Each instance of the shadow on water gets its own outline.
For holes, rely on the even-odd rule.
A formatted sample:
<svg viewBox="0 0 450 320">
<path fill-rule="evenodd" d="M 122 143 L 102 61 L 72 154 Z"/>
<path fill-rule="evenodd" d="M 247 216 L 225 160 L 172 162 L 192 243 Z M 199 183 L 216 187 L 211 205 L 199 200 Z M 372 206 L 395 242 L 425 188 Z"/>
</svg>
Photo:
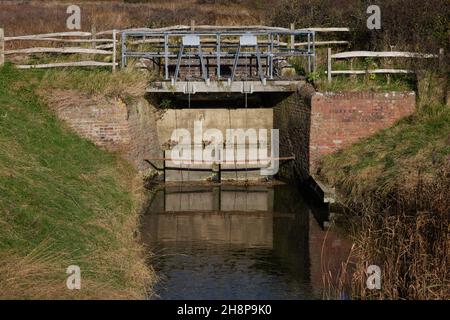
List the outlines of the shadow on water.
<svg viewBox="0 0 450 320">
<path fill-rule="evenodd" d="M 324 264 L 324 255 L 327 255 L 327 267 L 338 266 L 348 255 L 347 243 L 332 232 L 327 234 L 320 226 L 314 217 L 326 214 L 323 208 L 316 207 L 304 199 L 298 189 L 290 185 L 240 187 L 239 186 L 201 186 L 166 187 L 158 191 L 154 197 L 142 222 L 142 234 L 145 242 L 156 256 L 151 263 L 162 279 L 155 289 L 160 298 L 165 299 L 313 299 L 322 298 L 322 271 Z M 324 244 L 325 234 L 327 240 Z"/>
</svg>

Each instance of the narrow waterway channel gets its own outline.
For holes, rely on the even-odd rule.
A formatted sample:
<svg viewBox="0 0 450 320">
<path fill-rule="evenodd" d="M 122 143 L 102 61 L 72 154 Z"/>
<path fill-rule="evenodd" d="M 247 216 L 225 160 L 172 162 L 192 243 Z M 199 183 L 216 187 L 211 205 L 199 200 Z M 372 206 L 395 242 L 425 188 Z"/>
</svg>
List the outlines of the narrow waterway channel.
<svg viewBox="0 0 450 320">
<path fill-rule="evenodd" d="M 260 186 L 176 186 L 161 188 L 155 195 L 143 219 L 142 232 L 144 240 L 154 255 L 152 265 L 161 278 L 155 289 L 159 299 L 322 299 L 323 271 L 336 271 L 348 255 L 348 243 L 332 230 L 325 231 L 321 225 L 327 213 L 326 208 L 310 204 L 296 187 L 288 185 Z"/>
</svg>

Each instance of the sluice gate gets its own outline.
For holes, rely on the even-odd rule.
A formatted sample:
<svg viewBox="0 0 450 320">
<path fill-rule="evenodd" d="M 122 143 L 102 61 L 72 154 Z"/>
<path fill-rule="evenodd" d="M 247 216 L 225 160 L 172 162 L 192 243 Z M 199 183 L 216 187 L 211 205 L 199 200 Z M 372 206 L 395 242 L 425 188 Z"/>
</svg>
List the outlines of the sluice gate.
<svg viewBox="0 0 450 320">
<path fill-rule="evenodd" d="M 295 85 L 309 73 L 315 71 L 315 31 L 304 29 L 291 30 L 284 28 L 257 26 L 202 26 L 188 27 L 180 26 L 171 28 L 126 30 L 122 32 L 122 66 L 126 66 L 131 60 L 139 60 L 140 66 L 155 70 L 158 78 L 148 89 L 149 92 L 196 93 L 209 93 L 232 92 L 242 93 L 295 91 Z M 305 58 L 306 62 L 299 75 L 293 70 L 290 59 Z"/>
<path fill-rule="evenodd" d="M 315 70 L 315 31 L 300 29 L 295 30 L 271 27 L 243 27 L 197 26 L 193 28 L 181 27 L 127 30 L 122 32 L 122 66 L 132 63 L 152 71 L 156 78 L 146 90 L 165 108 L 163 114 L 158 122 L 158 135 L 162 151 L 160 158 L 147 160 L 153 167 L 164 171 L 165 181 L 183 181 L 266 180 L 278 172 L 279 162 L 294 160 L 293 155 L 279 154 L 278 129 L 273 127 L 273 96 L 288 96 L 304 83 L 306 75 Z M 154 163 L 158 159 L 163 165 L 158 168 Z"/>
</svg>

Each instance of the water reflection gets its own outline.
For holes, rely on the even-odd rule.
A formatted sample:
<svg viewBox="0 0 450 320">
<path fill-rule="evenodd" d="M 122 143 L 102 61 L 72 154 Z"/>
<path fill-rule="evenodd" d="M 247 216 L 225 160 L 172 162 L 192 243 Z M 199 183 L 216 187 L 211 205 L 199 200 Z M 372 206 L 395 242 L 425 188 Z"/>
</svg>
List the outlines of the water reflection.
<svg viewBox="0 0 450 320">
<path fill-rule="evenodd" d="M 240 187 L 232 186 L 210 187 L 199 186 L 177 187 L 167 187 L 157 192 L 143 220 L 143 238 L 157 257 L 151 262 L 162 278 L 156 289 L 159 296 L 164 299 L 308 299 L 321 298 L 322 280 L 322 261 L 321 257 L 322 245 L 325 234 L 313 217 L 313 209 L 319 215 L 325 213 L 306 203 L 297 189 L 286 185 L 270 187 Z M 336 264 L 339 264 L 345 244 L 333 235 L 328 234 L 328 238 L 337 240 L 331 243 L 338 252 Z M 327 240 L 325 248 L 330 245 Z"/>
</svg>

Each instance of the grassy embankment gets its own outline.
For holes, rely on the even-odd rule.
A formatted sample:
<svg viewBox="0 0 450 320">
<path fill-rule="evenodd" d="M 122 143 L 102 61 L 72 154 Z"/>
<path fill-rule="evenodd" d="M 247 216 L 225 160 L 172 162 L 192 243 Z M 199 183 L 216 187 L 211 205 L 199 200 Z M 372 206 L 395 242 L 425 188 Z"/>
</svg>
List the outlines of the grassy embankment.
<svg viewBox="0 0 450 320">
<path fill-rule="evenodd" d="M 349 281 L 352 298 L 425 299 L 450 299 L 450 279 L 448 275 L 450 264 L 450 215 L 448 209 L 450 205 L 448 190 L 450 190 L 450 106 L 442 104 L 435 103 L 422 106 L 412 115 L 400 121 L 393 126 L 355 144 L 348 148 L 337 153 L 323 158 L 319 175 L 330 184 L 336 186 L 346 207 L 343 217 L 346 221 L 355 244 L 351 259 L 355 265 L 344 267 L 341 274 L 334 280 L 337 284 L 330 288 L 330 295 L 338 296 Z M 382 271 L 381 290 L 367 290 L 365 269 L 372 264 L 380 265 Z"/>
<path fill-rule="evenodd" d="M 107 90 L 112 94 L 121 86 L 107 85 L 120 83 L 117 78 L 122 75 L 107 76 L 105 72 L 99 72 L 95 75 L 97 82 L 82 82 L 82 71 L 76 73 L 63 71 L 59 72 L 18 71 L 10 66 L 0 68 L 0 298 L 142 298 L 146 296 L 146 290 L 154 279 L 154 275 L 146 266 L 142 248 L 138 243 L 136 237 L 138 226 L 138 194 L 136 184 L 131 181 L 137 172 L 117 156 L 99 149 L 90 142 L 75 135 L 49 111 L 37 94 L 39 90 L 57 85 L 87 90 Z M 66 287 L 66 268 L 70 265 L 80 265 L 82 275 L 81 290 L 70 291 Z"/>
</svg>

